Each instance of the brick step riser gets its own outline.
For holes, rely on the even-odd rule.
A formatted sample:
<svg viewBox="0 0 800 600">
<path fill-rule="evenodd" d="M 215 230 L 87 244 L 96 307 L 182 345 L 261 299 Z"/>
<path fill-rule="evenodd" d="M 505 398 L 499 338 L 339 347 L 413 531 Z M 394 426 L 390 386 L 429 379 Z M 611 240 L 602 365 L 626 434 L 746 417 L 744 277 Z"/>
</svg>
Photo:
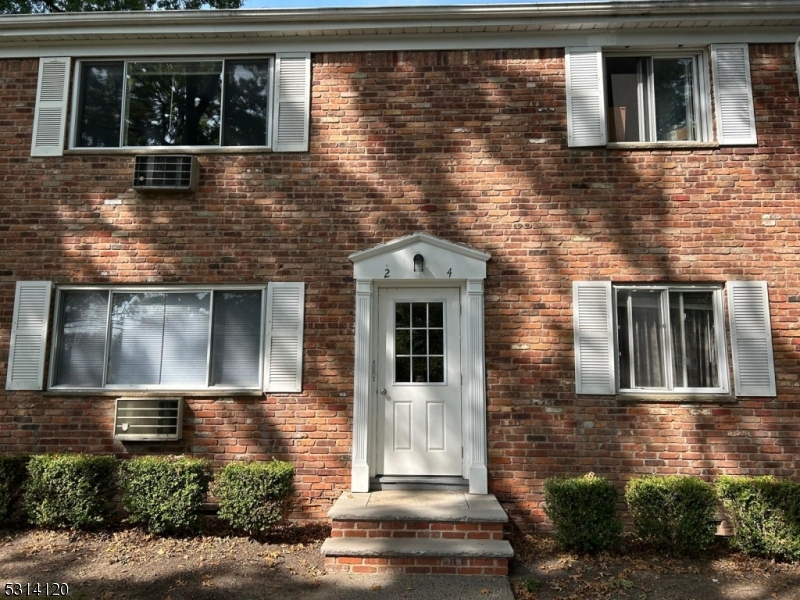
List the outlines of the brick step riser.
<svg viewBox="0 0 800 600">
<path fill-rule="evenodd" d="M 335 521 L 332 525 L 331 537 L 358 538 L 406 538 L 496 540 L 503 540 L 503 527 L 501 523 L 460 523 L 404 521 Z"/>
<path fill-rule="evenodd" d="M 353 557 L 325 557 L 325 569 L 332 572 L 343 572 L 361 574 L 377 573 L 382 574 L 442 574 L 465 575 L 483 575 L 506 576 L 508 572 L 508 558 L 458 558 L 436 557 L 432 558 L 406 557 L 367 558 Z"/>
</svg>

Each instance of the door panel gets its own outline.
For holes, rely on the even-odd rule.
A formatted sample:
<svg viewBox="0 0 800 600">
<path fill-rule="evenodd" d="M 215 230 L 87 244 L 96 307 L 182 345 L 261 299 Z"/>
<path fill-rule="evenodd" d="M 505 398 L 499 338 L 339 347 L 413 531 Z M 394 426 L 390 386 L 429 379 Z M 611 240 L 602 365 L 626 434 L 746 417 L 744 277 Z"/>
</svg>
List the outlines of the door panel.
<svg viewBox="0 0 800 600">
<path fill-rule="evenodd" d="M 436 290 L 420 289 L 382 289 L 379 293 L 379 341 L 378 388 L 379 448 L 383 448 L 382 475 L 461 475 L 461 393 L 459 291 L 453 288 Z"/>
</svg>

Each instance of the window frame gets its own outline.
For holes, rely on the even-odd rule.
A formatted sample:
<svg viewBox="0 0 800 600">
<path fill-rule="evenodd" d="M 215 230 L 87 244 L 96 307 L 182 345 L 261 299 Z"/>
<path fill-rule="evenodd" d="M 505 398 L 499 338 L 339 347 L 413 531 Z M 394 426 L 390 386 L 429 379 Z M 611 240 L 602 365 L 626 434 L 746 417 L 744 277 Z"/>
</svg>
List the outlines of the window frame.
<svg viewBox="0 0 800 600">
<path fill-rule="evenodd" d="M 81 152 L 158 151 L 168 150 L 177 152 L 196 151 L 227 151 L 232 150 L 246 152 L 272 150 L 275 144 L 275 125 L 274 120 L 276 85 L 276 54 L 252 55 L 237 55 L 211 56 L 206 55 L 187 57 L 183 56 L 169 57 L 160 56 L 154 57 L 143 56 L 135 57 L 83 58 L 75 60 L 71 105 L 70 126 L 68 141 L 68 150 Z M 128 100 L 127 86 L 128 66 L 131 63 L 196 63 L 212 61 L 222 63 L 221 76 L 220 111 L 220 142 L 224 132 L 225 80 L 226 61 L 253 61 L 266 59 L 269 63 L 268 99 L 267 104 L 266 126 L 268 130 L 267 145 L 229 146 L 220 144 L 214 145 L 127 146 L 122 144 L 125 134 L 125 124 Z M 120 145 L 112 147 L 80 146 L 77 143 L 82 95 L 83 70 L 86 63 L 118 63 L 123 62 L 123 91 L 120 109 Z"/>
<path fill-rule="evenodd" d="M 699 395 L 726 394 L 730 393 L 729 362 L 727 354 L 727 333 L 724 323 L 724 285 L 655 284 L 637 285 L 633 284 L 612 284 L 612 300 L 615 392 L 624 395 L 634 394 L 639 395 Z M 672 334 L 670 324 L 669 292 L 711 292 L 714 315 L 715 341 L 718 360 L 719 387 L 682 387 L 674 385 L 673 377 Z M 667 386 L 663 388 L 641 387 L 643 388 L 621 388 L 621 360 L 620 324 L 618 318 L 618 294 L 620 290 L 633 291 L 656 291 L 660 292 L 659 304 L 664 331 L 663 342 L 665 361 L 664 365 Z"/>
<path fill-rule="evenodd" d="M 623 145 L 688 145 L 714 143 L 713 118 L 711 100 L 710 55 L 707 48 L 685 48 L 665 50 L 653 50 L 645 47 L 627 51 L 602 50 L 603 108 L 605 115 L 607 146 Z M 607 84 L 607 62 L 608 58 L 628 58 L 647 59 L 649 67 L 646 84 L 648 106 L 652 107 L 646 127 L 650 140 L 609 142 L 609 128 L 614 116 L 609 110 L 609 90 Z M 691 58 L 693 62 L 693 84 L 695 91 L 693 103 L 696 116 L 697 140 L 657 140 L 654 79 L 652 64 L 654 59 L 670 59 Z M 641 89 L 637 92 L 641 97 Z M 642 120 L 640 115 L 640 129 Z"/>
<path fill-rule="evenodd" d="M 63 285 L 56 288 L 47 389 L 53 391 L 82 391 L 105 392 L 141 391 L 157 392 L 164 391 L 228 392 L 233 391 L 263 391 L 265 376 L 264 372 L 266 349 L 267 325 L 267 284 L 258 285 L 168 286 L 156 286 L 82 285 Z M 169 385 L 135 384 L 106 384 L 109 362 L 112 310 L 114 293 L 193 293 L 196 292 L 211 292 L 209 323 L 206 382 L 206 386 L 193 386 L 185 384 Z M 253 386 L 210 385 L 213 354 L 214 292 L 256 291 L 261 293 L 258 369 L 258 383 Z M 101 291 L 109 293 L 106 329 L 106 339 L 103 369 L 103 385 L 99 387 L 80 387 L 55 384 L 62 333 L 62 309 L 64 292 Z"/>
</svg>

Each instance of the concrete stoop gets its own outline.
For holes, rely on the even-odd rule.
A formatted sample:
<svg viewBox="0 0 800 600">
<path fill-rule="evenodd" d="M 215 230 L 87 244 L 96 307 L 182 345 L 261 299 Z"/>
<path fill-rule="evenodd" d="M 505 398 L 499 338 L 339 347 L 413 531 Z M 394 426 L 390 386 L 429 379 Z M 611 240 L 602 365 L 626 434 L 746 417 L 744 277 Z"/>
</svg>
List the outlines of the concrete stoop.
<svg viewBox="0 0 800 600">
<path fill-rule="evenodd" d="M 395 490 L 366 493 L 343 493 L 327 514 L 332 519 L 332 534 L 322 545 L 326 569 L 331 571 L 361 573 L 414 573 L 480 575 L 507 575 L 509 560 L 514 556 L 509 541 L 503 540 L 503 526 L 509 518 L 493 495 L 473 495 L 458 491 L 423 491 Z"/>
</svg>

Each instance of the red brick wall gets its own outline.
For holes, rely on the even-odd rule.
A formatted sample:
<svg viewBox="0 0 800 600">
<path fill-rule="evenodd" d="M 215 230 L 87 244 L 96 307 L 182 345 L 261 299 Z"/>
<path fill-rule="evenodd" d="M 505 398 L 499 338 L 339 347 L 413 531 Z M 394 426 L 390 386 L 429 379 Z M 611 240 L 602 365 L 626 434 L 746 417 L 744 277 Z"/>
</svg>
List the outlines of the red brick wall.
<svg viewBox="0 0 800 600">
<path fill-rule="evenodd" d="M 149 452 L 185 452 L 210 457 L 218 464 L 239 457 L 290 459 L 298 466 L 298 518 L 320 517 L 349 482 L 352 405 L 354 291 L 349 253 L 420 230 L 491 253 L 486 284 L 486 338 L 491 488 L 521 525 L 540 523 L 542 479 L 556 474 L 594 471 L 621 483 L 634 474 L 680 472 L 712 477 L 721 473 L 770 473 L 799 479 L 800 414 L 797 323 L 800 318 L 798 191 L 800 100 L 791 45 L 750 46 L 759 147 L 680 150 L 571 149 L 567 147 L 563 51 L 437 52 L 315 55 L 314 59 L 311 151 L 306 154 L 201 155 L 201 188 L 195 195 L 138 195 L 131 190 L 132 157 L 108 155 L 32 158 L 28 155 L 38 68 L 36 60 L 0 60 L 0 380 L 5 378 L 15 280 L 46 279 L 61 283 L 223 283 L 301 280 L 307 283 L 303 393 L 263 397 L 189 398 L 184 441 L 157 445 L 112 442 L 113 398 L 0 392 L 0 451 L 84 450 L 128 455 Z M 768 281 L 779 397 L 696 404 L 635 403 L 611 397 L 577 397 L 574 393 L 571 281 L 608 278 L 618 282 L 724 282 L 733 278 Z"/>
</svg>

